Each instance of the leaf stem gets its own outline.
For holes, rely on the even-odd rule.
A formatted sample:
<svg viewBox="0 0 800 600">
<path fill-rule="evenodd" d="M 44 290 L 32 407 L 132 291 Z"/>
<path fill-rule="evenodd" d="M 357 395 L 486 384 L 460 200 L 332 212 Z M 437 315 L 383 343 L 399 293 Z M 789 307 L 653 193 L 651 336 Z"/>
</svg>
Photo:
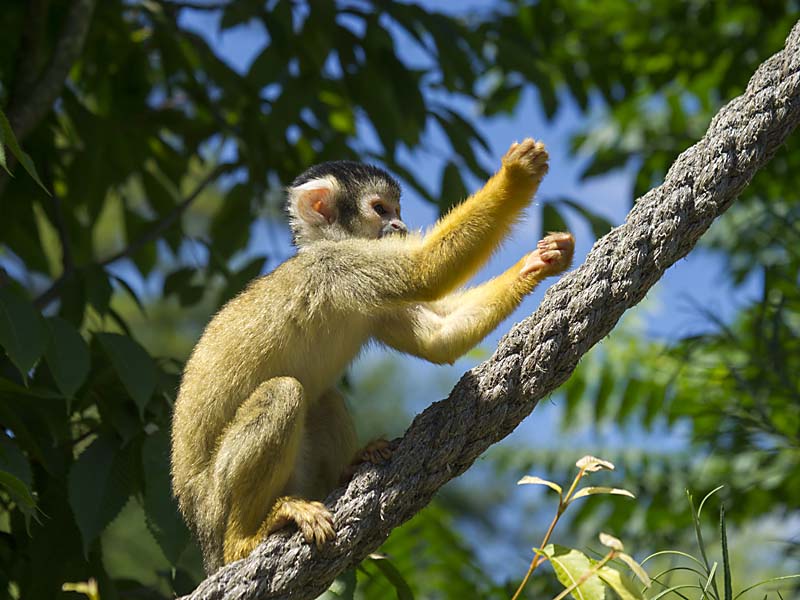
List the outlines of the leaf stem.
<svg viewBox="0 0 800 600">
<path fill-rule="evenodd" d="M 571 498 L 575 491 L 580 480 L 585 475 L 585 469 L 581 468 L 576 476 L 567 492 L 564 496 L 560 496 L 557 510 L 539 546 L 541 548 L 547 545 L 557 523 L 563 513 L 568 505 Z M 536 553 L 533 558 L 526 574 L 511 600 L 518 600 L 521 593 L 534 571 L 542 561 L 540 553 Z"/>
</svg>

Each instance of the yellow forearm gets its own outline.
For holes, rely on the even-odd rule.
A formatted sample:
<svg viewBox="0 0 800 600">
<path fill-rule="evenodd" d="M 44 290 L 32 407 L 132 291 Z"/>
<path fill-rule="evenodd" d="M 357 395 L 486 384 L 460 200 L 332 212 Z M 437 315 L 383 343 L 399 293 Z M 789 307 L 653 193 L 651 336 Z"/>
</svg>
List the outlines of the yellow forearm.
<svg viewBox="0 0 800 600">
<path fill-rule="evenodd" d="M 438 329 L 425 342 L 426 351 L 434 362 L 452 362 L 467 352 L 481 341 L 518 307 L 522 299 L 535 288 L 541 279 L 537 274 L 521 276 L 520 271 L 525 261 L 523 259 L 499 276 L 479 286 L 452 295 L 433 305 L 434 310 L 440 310 L 445 314 Z"/>
<path fill-rule="evenodd" d="M 527 140 L 521 144 L 513 146 L 504 159 L 502 168 L 486 184 L 483 188 L 442 218 L 424 239 L 417 254 L 417 265 L 423 293 L 421 299 L 433 299 L 440 298 L 462 283 L 483 264 L 506 235 L 534 194 L 540 181 L 547 169 L 547 156 L 543 145 Z"/>
</svg>

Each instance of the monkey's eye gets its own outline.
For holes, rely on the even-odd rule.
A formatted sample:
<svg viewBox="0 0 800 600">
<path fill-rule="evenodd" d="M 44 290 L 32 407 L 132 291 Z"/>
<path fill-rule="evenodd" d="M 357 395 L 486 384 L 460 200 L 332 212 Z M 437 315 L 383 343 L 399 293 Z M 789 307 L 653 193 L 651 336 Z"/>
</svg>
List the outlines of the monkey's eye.
<svg viewBox="0 0 800 600">
<path fill-rule="evenodd" d="M 374 204 L 373 205 L 373 209 L 377 214 L 381 216 L 385 216 L 388 212 L 384 205 L 380 203 L 376 203 Z"/>
</svg>

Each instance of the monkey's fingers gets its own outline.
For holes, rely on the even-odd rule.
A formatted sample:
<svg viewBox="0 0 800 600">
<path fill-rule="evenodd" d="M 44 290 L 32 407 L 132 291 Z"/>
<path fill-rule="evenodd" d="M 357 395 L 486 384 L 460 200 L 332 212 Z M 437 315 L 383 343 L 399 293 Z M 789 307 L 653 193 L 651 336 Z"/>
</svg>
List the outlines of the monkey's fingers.
<svg viewBox="0 0 800 600">
<path fill-rule="evenodd" d="M 574 237 L 568 233 L 551 233 L 542 240 L 537 243 L 537 249 L 529 254 L 520 272 L 521 277 L 536 273 L 547 276 L 559 273 L 565 270 L 571 262 L 574 250 Z"/>
<path fill-rule="evenodd" d="M 531 138 L 527 138 L 520 143 L 513 143 L 502 160 L 504 168 L 509 169 L 521 169 L 528 175 L 534 178 L 541 179 L 548 170 L 548 154 L 543 143 L 535 141 Z"/>
</svg>

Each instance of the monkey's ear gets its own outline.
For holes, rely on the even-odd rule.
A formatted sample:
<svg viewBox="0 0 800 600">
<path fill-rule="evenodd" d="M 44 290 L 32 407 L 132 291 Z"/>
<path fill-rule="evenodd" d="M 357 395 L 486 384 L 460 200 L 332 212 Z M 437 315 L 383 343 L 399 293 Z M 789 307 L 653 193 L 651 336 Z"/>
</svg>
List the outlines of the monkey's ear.
<svg viewBox="0 0 800 600">
<path fill-rule="evenodd" d="M 304 221 L 311 224 L 321 225 L 326 223 L 330 224 L 336 221 L 338 214 L 335 197 L 336 187 L 334 182 L 326 178 L 321 178 L 309 181 L 299 186 L 290 189 L 290 201 L 294 205 L 297 215 Z"/>
</svg>

